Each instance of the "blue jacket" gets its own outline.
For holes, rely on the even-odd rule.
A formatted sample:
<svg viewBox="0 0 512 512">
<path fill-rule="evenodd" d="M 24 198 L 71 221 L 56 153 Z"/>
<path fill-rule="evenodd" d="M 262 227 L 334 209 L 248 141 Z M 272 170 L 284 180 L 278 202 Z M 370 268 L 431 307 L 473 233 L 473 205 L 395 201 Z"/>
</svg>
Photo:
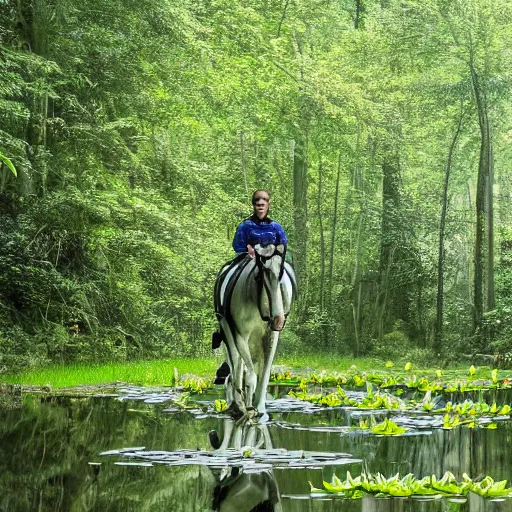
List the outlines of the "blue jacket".
<svg viewBox="0 0 512 512">
<path fill-rule="evenodd" d="M 265 245 L 272 244 L 276 245 L 280 244 L 287 245 L 287 238 L 284 230 L 278 222 L 274 221 L 267 217 L 261 220 L 254 215 L 240 223 L 236 231 L 233 242 L 233 248 L 236 253 L 246 252 L 248 243 L 253 247 L 257 244 Z"/>
</svg>

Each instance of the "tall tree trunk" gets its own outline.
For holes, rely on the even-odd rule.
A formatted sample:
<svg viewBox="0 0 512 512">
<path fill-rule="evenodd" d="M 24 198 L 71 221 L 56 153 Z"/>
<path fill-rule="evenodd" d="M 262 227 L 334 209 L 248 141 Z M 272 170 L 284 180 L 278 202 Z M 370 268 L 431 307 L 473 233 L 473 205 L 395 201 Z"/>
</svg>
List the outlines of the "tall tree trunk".
<svg viewBox="0 0 512 512">
<path fill-rule="evenodd" d="M 355 0 L 355 8 L 354 23 L 354 27 L 356 30 L 360 28 L 363 28 L 364 22 L 364 14 L 365 10 L 364 1 L 362 0 Z"/>
<path fill-rule="evenodd" d="M 488 118 L 486 115 L 487 129 L 489 136 L 489 165 L 486 183 L 486 230 L 487 252 L 487 311 L 495 310 L 495 291 L 494 268 L 494 199 L 493 195 L 494 185 L 494 168 L 492 146 L 492 140 Z"/>
<path fill-rule="evenodd" d="M 494 273 L 493 258 L 494 254 L 493 217 L 493 195 L 492 148 L 491 131 L 488 114 L 488 108 L 485 88 L 483 88 L 473 64 L 473 56 L 471 55 L 470 67 L 473 91 L 478 114 L 480 133 L 480 152 L 475 203 L 476 209 L 476 221 L 474 275 L 474 301 L 473 324 L 474 331 L 479 326 L 482 320 L 484 311 L 484 283 L 487 288 L 487 300 L 486 309 L 493 309 L 495 305 L 494 296 Z"/>
<path fill-rule="evenodd" d="M 293 194 L 295 243 L 294 244 L 294 256 L 298 285 L 301 290 L 301 296 L 304 300 L 307 296 L 306 288 L 307 264 L 307 243 L 308 237 L 307 214 L 307 191 L 308 187 L 307 170 L 307 134 L 303 134 L 303 137 L 295 141 L 294 149 L 293 168 Z"/>
<path fill-rule="evenodd" d="M 360 350 L 361 307 L 362 286 L 361 277 L 361 269 L 362 235 L 363 221 L 365 209 L 363 201 L 364 193 L 364 184 L 363 173 L 359 162 L 361 130 L 361 124 L 359 124 L 356 142 L 356 159 L 354 166 L 352 181 L 352 190 L 358 191 L 359 213 L 357 221 L 357 229 L 356 236 L 354 265 L 351 283 L 351 297 L 353 317 L 355 345 L 354 350 L 354 355 L 358 357 Z"/>
<path fill-rule="evenodd" d="M 378 330 L 380 339 L 390 320 L 395 320 L 390 308 L 399 306 L 393 297 L 401 292 L 395 288 L 391 289 L 392 266 L 394 265 L 395 251 L 400 242 L 397 237 L 396 215 L 400 208 L 400 174 L 398 153 L 392 149 L 386 149 L 382 166 L 383 178 L 381 234 L 379 281 L 379 309 L 380 309 Z M 405 297 L 401 297 L 399 303 L 403 302 Z"/>
<path fill-rule="evenodd" d="M 322 209 L 321 207 L 323 199 L 323 163 L 321 158 L 318 167 L 318 183 L 317 206 L 317 211 L 319 224 L 320 246 L 320 277 L 319 300 L 321 311 L 323 312 L 325 308 L 325 240 L 324 233 Z"/>
<path fill-rule="evenodd" d="M 244 134 L 243 130 L 240 130 L 240 146 L 241 164 L 243 172 L 244 183 L 245 189 L 247 196 L 249 193 L 247 175 L 247 161 L 245 149 L 245 145 Z"/>
<path fill-rule="evenodd" d="M 461 109 L 458 122 L 457 127 L 451 142 L 448 153 L 443 189 L 441 215 L 439 233 L 438 264 L 437 269 L 437 291 L 436 320 L 434 334 L 434 346 L 435 350 L 439 349 L 442 342 L 443 332 L 444 300 L 444 267 L 445 249 L 444 245 L 446 220 L 448 200 L 448 190 L 453 158 L 454 150 L 462 128 L 462 124 L 464 115 L 463 106 L 461 100 Z"/>
<path fill-rule="evenodd" d="M 338 162 L 335 190 L 333 213 L 331 228 L 331 237 L 329 253 L 329 267 L 328 290 L 328 304 L 329 312 L 332 316 L 332 291 L 333 285 L 334 263 L 335 239 L 337 224 L 337 216 L 339 197 L 339 193 L 341 172 L 342 152 L 340 151 Z"/>
<path fill-rule="evenodd" d="M 296 52 L 300 62 L 298 82 L 299 104 L 300 116 L 294 144 L 293 161 L 293 197 L 294 215 L 295 255 L 296 268 L 298 286 L 301 291 L 301 298 L 298 316 L 302 318 L 307 308 L 308 292 L 307 277 L 307 257 L 308 231 L 307 218 L 308 214 L 307 203 L 308 181 L 308 130 L 310 114 L 308 106 L 308 98 L 304 91 L 304 70 L 302 61 L 304 57 L 304 43 L 302 34 L 295 33 Z"/>
<path fill-rule="evenodd" d="M 22 186 L 28 192 L 33 192 L 36 187 L 40 190 L 43 195 L 46 193 L 48 169 L 46 159 L 46 151 L 47 135 L 46 131 L 48 112 L 48 92 L 38 93 L 34 92 L 30 102 L 27 106 L 30 112 L 26 135 L 27 145 L 27 157 L 34 172 L 30 175 L 23 172 L 21 178 Z M 17 22 L 22 46 L 25 50 L 44 57 L 47 52 L 47 36 L 46 31 L 51 18 L 49 7 L 44 0 L 17 0 Z M 37 183 L 34 178 L 37 178 Z"/>
</svg>

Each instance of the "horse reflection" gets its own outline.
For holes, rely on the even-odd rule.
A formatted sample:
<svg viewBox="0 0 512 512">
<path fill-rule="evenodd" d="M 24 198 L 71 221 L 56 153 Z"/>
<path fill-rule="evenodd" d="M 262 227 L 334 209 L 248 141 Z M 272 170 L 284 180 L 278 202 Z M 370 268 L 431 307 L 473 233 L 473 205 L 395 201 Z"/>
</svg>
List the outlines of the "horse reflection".
<svg viewBox="0 0 512 512">
<path fill-rule="evenodd" d="M 221 512 L 282 512 L 281 502 L 278 488 L 275 479 L 272 468 L 265 467 L 260 470 L 255 467 L 247 468 L 242 464 L 224 467 L 220 470 L 212 470 L 218 482 L 214 492 L 212 508 L 216 511 Z M 272 445 L 267 425 L 236 421 L 232 419 L 225 419 L 222 438 L 218 435 L 217 431 L 211 431 L 209 435 L 212 446 L 215 450 L 221 452 L 228 449 L 234 449 L 238 451 L 244 456 L 249 456 L 258 450 L 271 449 Z"/>
</svg>

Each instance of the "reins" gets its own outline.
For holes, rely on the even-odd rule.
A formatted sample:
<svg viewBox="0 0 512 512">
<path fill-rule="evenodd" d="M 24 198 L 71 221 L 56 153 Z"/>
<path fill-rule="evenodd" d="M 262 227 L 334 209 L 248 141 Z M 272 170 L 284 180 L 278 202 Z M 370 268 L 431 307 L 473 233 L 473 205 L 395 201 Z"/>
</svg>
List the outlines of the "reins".
<svg viewBox="0 0 512 512">
<path fill-rule="evenodd" d="M 256 266 L 259 271 L 255 276 L 258 288 L 258 298 L 257 302 L 260 315 L 263 321 L 271 322 L 272 302 L 272 296 L 271 291 L 265 283 L 264 276 L 264 271 L 263 263 L 268 260 L 276 256 L 281 256 L 281 263 L 278 281 L 278 287 L 281 286 L 280 282 L 282 278 L 284 271 L 285 256 L 286 252 L 286 245 L 282 252 L 275 246 L 274 252 L 269 256 L 263 256 L 256 252 Z M 263 292 L 263 288 L 265 288 L 269 304 L 268 316 L 262 309 L 261 298 Z M 285 316 L 285 322 L 286 320 L 286 315 Z"/>
</svg>

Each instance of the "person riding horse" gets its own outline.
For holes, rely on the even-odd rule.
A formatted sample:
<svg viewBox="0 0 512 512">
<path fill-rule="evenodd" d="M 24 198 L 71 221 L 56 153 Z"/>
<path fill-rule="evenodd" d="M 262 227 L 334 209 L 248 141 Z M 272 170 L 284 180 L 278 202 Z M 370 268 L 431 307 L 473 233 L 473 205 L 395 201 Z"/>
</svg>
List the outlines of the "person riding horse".
<svg viewBox="0 0 512 512">
<path fill-rule="evenodd" d="M 252 258 L 256 257 L 254 247 L 258 244 L 264 246 L 270 244 L 278 245 L 281 244 L 286 248 L 288 242 L 286 234 L 282 226 L 277 222 L 268 217 L 271 194 L 265 189 L 257 189 L 252 195 L 253 214 L 238 225 L 232 244 L 234 250 L 238 257 L 247 254 Z M 212 349 L 219 348 L 223 340 L 223 335 L 220 329 L 212 334 Z M 223 363 L 217 373 L 216 383 L 222 383 L 229 372 L 227 364 Z"/>
<path fill-rule="evenodd" d="M 279 337 L 291 308 L 292 301 L 296 294 L 296 282 L 293 268 L 286 260 L 287 236 L 281 225 L 268 217 L 270 198 L 268 191 L 260 189 L 252 195 L 253 215 L 238 226 L 233 243 L 237 256 L 222 267 L 216 279 L 214 290 L 214 305 L 220 329 L 212 335 L 212 348 L 217 348 L 224 342 L 227 360 L 217 371 L 215 383 L 226 385 L 226 399 L 231 414 L 252 417 L 255 413 L 261 417 L 266 416 L 265 407 L 266 390 Z"/>
</svg>

